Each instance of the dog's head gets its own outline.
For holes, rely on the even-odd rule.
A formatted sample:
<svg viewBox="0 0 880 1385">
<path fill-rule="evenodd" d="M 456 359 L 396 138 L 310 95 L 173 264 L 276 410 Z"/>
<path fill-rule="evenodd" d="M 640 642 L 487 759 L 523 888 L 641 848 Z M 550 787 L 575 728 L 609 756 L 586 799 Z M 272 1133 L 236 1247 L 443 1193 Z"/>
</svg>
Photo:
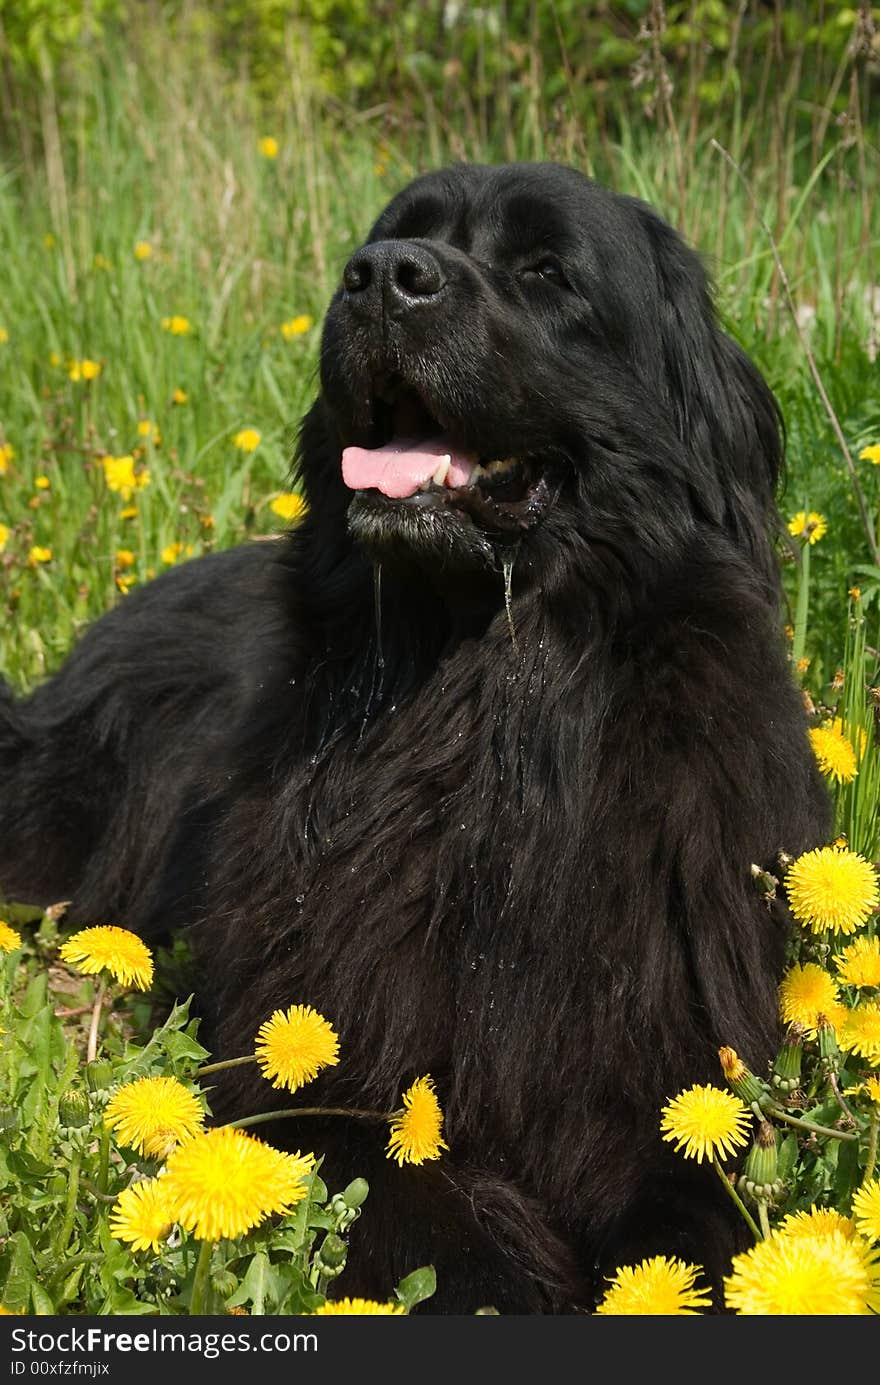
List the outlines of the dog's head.
<svg viewBox="0 0 880 1385">
<path fill-rule="evenodd" d="M 545 567 L 560 544 L 583 543 L 611 552 L 684 543 L 699 529 L 713 528 L 749 550 L 763 543 L 781 456 L 775 401 L 756 369 L 717 323 L 701 261 L 651 209 L 560 165 L 538 163 L 501 166 L 460 165 L 418 178 L 391 201 L 347 266 L 327 314 L 321 354 L 322 397 L 304 432 L 302 464 L 310 500 L 346 511 L 348 530 L 375 557 L 403 554 L 450 569 L 497 568 L 505 548 L 528 549 L 532 566 Z M 310 459 L 309 431 L 321 427 L 323 444 Z"/>
</svg>

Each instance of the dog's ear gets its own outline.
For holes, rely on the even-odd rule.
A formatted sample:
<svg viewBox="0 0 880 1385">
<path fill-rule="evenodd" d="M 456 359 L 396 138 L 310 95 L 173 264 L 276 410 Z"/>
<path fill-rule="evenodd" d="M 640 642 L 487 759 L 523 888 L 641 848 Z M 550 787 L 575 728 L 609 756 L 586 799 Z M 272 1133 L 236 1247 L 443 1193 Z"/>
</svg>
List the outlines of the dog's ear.
<svg viewBox="0 0 880 1385">
<path fill-rule="evenodd" d="M 720 328 L 711 296 L 708 278 L 700 258 L 669 225 L 648 207 L 639 203 L 640 216 L 652 247 L 659 297 L 658 330 L 663 379 L 656 383 L 668 394 L 679 434 L 695 457 L 713 458 L 721 468 L 723 481 L 745 491 L 767 512 L 772 508 L 782 465 L 783 447 L 782 421 L 777 402 L 761 373 L 738 344 Z"/>
</svg>

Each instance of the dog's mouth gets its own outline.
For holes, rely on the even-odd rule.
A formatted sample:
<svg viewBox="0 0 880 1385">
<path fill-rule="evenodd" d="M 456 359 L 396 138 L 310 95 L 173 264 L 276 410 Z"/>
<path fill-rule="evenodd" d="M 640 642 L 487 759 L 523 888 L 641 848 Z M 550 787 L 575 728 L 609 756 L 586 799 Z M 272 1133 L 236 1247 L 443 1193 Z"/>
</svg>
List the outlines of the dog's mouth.
<svg viewBox="0 0 880 1385">
<path fill-rule="evenodd" d="M 516 537 L 537 526 L 555 499 L 561 480 L 560 466 L 525 455 L 498 455 L 489 448 L 478 451 L 461 447 L 450 428 L 434 414 L 420 393 L 397 375 L 378 381 L 374 392 L 370 447 L 350 446 L 344 449 L 342 459 L 343 480 L 350 489 L 381 504 L 442 511 L 447 508 L 467 517 L 488 535 Z"/>
</svg>

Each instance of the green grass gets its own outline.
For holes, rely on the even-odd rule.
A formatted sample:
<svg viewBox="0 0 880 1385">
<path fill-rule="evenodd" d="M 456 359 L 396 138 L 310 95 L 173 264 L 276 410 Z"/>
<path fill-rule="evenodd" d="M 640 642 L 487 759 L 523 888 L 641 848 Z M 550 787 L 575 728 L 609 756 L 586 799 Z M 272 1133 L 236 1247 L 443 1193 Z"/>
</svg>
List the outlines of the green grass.
<svg viewBox="0 0 880 1385">
<path fill-rule="evenodd" d="M 788 93 L 780 139 L 738 98 L 701 124 L 681 113 L 676 129 L 619 119 L 616 133 L 587 148 L 577 127 L 540 110 L 540 93 L 527 92 L 498 138 L 471 123 L 416 123 L 405 136 L 400 122 L 321 106 L 305 81 L 296 80 L 271 115 L 260 114 L 247 81 L 232 81 L 210 58 L 148 26 L 122 49 L 84 48 L 60 96 L 47 84 L 33 105 L 33 127 L 9 142 L 0 171 L 0 324 L 9 337 L 0 347 L 0 437 L 15 450 L 0 483 L 0 522 L 11 531 L 0 559 L 0 669 L 22 689 L 56 668 L 82 626 L 120 599 L 117 574 L 145 581 L 163 568 L 162 550 L 173 541 L 200 552 L 284 527 L 267 507 L 286 488 L 295 427 L 314 393 L 321 316 L 347 257 L 387 198 L 419 169 L 453 158 L 555 157 L 574 162 L 603 181 L 653 202 L 708 256 L 725 322 L 762 367 L 783 405 L 790 443 L 784 513 L 815 508 L 828 518 L 828 536 L 813 549 L 807 647 L 813 691 L 820 692 L 843 657 L 847 589 L 871 555 L 841 452 L 781 294 L 769 240 L 759 225 L 756 208 L 772 223 L 798 304 L 814 316 L 806 332 L 852 454 L 880 438 L 880 391 L 870 354 L 872 288 L 880 278 L 880 231 L 868 192 L 877 165 L 870 135 L 856 142 L 830 119 L 810 135 Z M 162 444 L 145 446 L 151 484 L 136 497 L 137 517 L 121 519 L 122 499 L 107 491 L 99 459 L 144 445 L 136 430 L 141 419 L 156 424 Z M 861 461 L 857 467 L 874 525 L 880 508 L 880 468 Z M 86 357 L 102 363 L 100 377 L 89 385 L 68 379 L 68 362 Z M 303 313 L 315 319 L 311 330 L 285 341 L 279 324 Z M 261 431 L 260 448 L 243 454 L 231 440 L 245 426 Z M 186 315 L 194 330 L 181 338 L 162 330 L 163 317 Z M 748 189 L 712 145 L 713 136 L 743 165 Z M 268 132 L 280 141 L 277 160 L 261 158 L 257 140 Z M 49 563 L 30 562 L 33 545 L 53 550 Z M 135 553 L 134 568 L 119 571 L 118 550 Z M 139 239 L 153 246 L 149 260 L 134 258 Z M 786 580 L 793 597 L 798 577 L 790 562 Z"/>
</svg>

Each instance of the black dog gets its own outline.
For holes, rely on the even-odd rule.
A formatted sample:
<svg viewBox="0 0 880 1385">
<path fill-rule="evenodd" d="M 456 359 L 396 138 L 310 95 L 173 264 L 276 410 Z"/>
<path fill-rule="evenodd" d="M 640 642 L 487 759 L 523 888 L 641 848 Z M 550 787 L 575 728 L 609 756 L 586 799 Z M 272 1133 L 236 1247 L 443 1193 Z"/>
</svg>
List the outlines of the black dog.
<svg viewBox="0 0 880 1385">
<path fill-rule="evenodd" d="M 822 841 L 828 819 L 781 633 L 779 579 L 771 540 L 781 448 L 776 404 L 757 370 L 716 323 L 701 262 L 653 211 L 558 165 L 458 166 L 420 178 L 393 200 L 346 268 L 324 325 L 320 396 L 303 423 L 298 462 L 310 513 L 290 538 L 205 558 L 164 576 L 97 623 L 55 678 L 24 703 L 0 702 L 0 879 L 8 895 L 40 903 L 71 897 L 76 922 L 112 922 L 150 933 L 188 924 L 215 1053 L 239 1054 L 274 1008 L 307 1001 L 341 1031 L 341 1064 L 308 1089 L 307 1102 L 394 1110 L 412 1078 L 432 1073 L 445 1111 L 448 1157 L 402 1171 L 385 1158 L 382 1130 L 340 1118 L 276 1126 L 275 1137 L 324 1152 L 331 1185 L 363 1173 L 373 1194 L 353 1237 L 344 1290 L 385 1297 L 400 1274 L 429 1261 L 439 1270 L 435 1310 L 570 1311 L 586 1307 L 614 1265 L 665 1250 L 723 1272 L 737 1235 L 716 1182 L 659 1141 L 659 1107 L 683 1086 L 720 1079 L 716 1050 L 724 1043 L 761 1068 L 773 1048 L 787 917 L 781 902 L 765 908 L 749 872 Z M 214 1102 L 221 1113 L 266 1109 L 269 1086 L 243 1068 Z"/>
</svg>

